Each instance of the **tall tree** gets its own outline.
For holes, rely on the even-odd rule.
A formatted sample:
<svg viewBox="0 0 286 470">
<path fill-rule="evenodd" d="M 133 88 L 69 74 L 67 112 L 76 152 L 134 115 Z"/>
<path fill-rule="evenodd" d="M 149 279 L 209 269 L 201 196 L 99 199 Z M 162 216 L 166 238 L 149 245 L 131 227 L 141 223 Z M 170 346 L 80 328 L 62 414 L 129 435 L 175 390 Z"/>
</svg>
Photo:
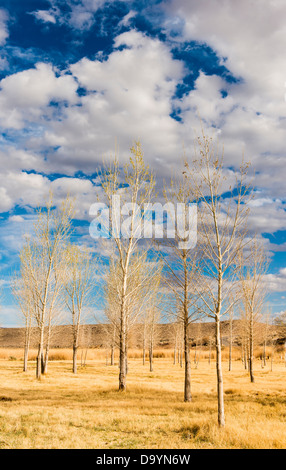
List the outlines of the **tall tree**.
<svg viewBox="0 0 286 470">
<path fill-rule="evenodd" d="M 26 280 L 22 273 L 20 273 L 20 276 L 14 278 L 12 289 L 14 296 L 18 303 L 20 307 L 22 317 L 24 321 L 25 336 L 24 339 L 24 352 L 23 371 L 26 372 L 28 368 L 28 364 L 29 350 L 31 337 L 32 327 L 34 315 L 32 310 L 34 307 L 31 290 L 29 285 L 26 285 Z"/>
<path fill-rule="evenodd" d="M 36 221 L 34 225 L 34 233 L 32 237 L 27 237 L 20 253 L 21 269 L 22 274 L 26 286 L 29 286 L 33 306 L 32 310 L 38 330 L 38 351 L 36 367 L 36 376 L 39 380 L 43 372 L 44 354 L 45 326 L 48 326 L 58 297 L 62 286 L 61 280 L 65 267 L 63 256 L 63 251 L 68 240 L 71 228 L 71 219 L 73 215 L 73 205 L 70 199 L 66 198 L 57 210 L 53 206 L 53 198 L 51 193 L 45 207 L 38 208 Z"/>
<path fill-rule="evenodd" d="M 186 161 L 184 173 L 189 182 L 193 196 L 192 199 L 197 201 L 199 248 L 201 252 L 202 274 L 198 291 L 204 313 L 215 321 L 216 363 L 218 407 L 218 426 L 224 426 L 225 422 L 221 349 L 221 317 L 226 314 L 232 307 L 232 302 L 229 301 L 231 293 L 235 287 L 235 281 L 238 276 L 238 256 L 245 243 L 247 229 L 246 224 L 248 213 L 248 203 L 250 196 L 250 185 L 248 181 L 248 164 L 242 163 L 238 172 L 233 171 L 224 168 L 223 159 L 216 144 L 202 131 L 202 136 L 197 138 L 197 144 L 195 148 L 195 157 L 190 165 Z"/>
<path fill-rule="evenodd" d="M 139 230 L 141 229 L 142 221 L 142 206 L 150 202 L 154 194 L 155 179 L 153 175 L 144 161 L 141 145 L 138 141 L 131 149 L 131 155 L 128 164 L 121 168 L 116 157 L 111 164 L 105 166 L 101 172 L 101 186 L 107 203 L 110 209 L 112 208 L 112 238 L 109 240 L 114 243 L 115 251 L 115 255 L 118 261 L 116 265 L 116 287 L 119 305 L 119 390 L 123 391 L 126 390 L 126 370 L 127 358 L 126 353 L 127 349 L 128 315 L 131 307 L 130 300 L 133 294 L 131 289 L 132 279 L 136 271 L 141 264 L 140 258 L 143 260 L 148 250 L 142 251 L 138 251 L 138 242 L 140 238 Z M 120 208 L 116 207 L 115 196 L 120 196 L 121 200 L 128 214 L 120 212 Z M 135 255 L 139 256 L 136 263 L 132 263 L 132 259 Z M 127 221 L 123 218 L 131 213 Z"/>
<path fill-rule="evenodd" d="M 188 181 L 184 178 L 177 178 L 171 180 L 170 185 L 166 187 L 164 192 L 166 203 L 168 222 L 172 224 L 175 228 L 173 237 L 164 239 L 160 244 L 162 255 L 164 262 L 164 278 L 165 286 L 169 293 L 166 297 L 166 312 L 169 317 L 175 317 L 179 325 L 182 325 L 183 331 L 184 371 L 184 401 L 188 402 L 192 400 L 191 387 L 191 364 L 189 342 L 189 329 L 191 323 L 197 321 L 200 315 L 200 311 L 198 307 L 198 298 L 194 286 L 199 276 L 198 252 L 194 248 L 196 243 L 196 239 L 189 239 L 190 236 L 195 236 L 197 232 L 188 230 L 191 226 L 196 229 L 196 221 L 188 220 L 190 215 L 189 208 L 192 201 L 192 195 Z M 177 211 L 177 217 L 172 211 L 175 204 Z M 184 208 L 180 213 L 179 208 Z"/>
<path fill-rule="evenodd" d="M 79 344 L 80 328 L 83 318 L 84 313 L 91 304 L 91 300 L 90 296 L 92 291 L 94 280 L 92 275 L 94 266 L 91 265 L 90 253 L 86 250 L 75 245 L 69 244 L 65 251 L 66 264 L 67 268 L 66 279 L 64 280 L 65 296 L 65 302 L 71 317 L 73 344 L 73 373 L 77 374 L 77 355 Z"/>
<path fill-rule="evenodd" d="M 263 303 L 265 298 L 266 292 L 264 280 L 268 265 L 263 244 L 255 238 L 249 247 L 246 256 L 241 256 L 241 270 L 240 274 L 241 282 L 240 281 L 242 296 L 242 300 L 245 312 L 247 332 L 248 332 L 248 357 L 249 373 L 251 382 L 255 382 L 253 369 L 254 351 L 254 330 L 255 324 L 261 319 L 262 315 Z"/>
</svg>

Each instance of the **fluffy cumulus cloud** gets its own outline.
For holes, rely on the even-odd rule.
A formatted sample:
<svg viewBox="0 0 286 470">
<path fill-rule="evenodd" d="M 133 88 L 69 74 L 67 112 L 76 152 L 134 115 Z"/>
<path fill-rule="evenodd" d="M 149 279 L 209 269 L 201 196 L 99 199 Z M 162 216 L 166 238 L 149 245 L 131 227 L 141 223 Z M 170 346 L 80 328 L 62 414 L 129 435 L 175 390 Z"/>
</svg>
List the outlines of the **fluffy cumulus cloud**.
<svg viewBox="0 0 286 470">
<path fill-rule="evenodd" d="M 184 0 L 177 0 L 169 3 L 168 7 L 174 16 L 180 17 L 183 21 L 183 32 L 182 39 L 188 39 L 200 41 L 209 45 L 219 54 L 221 60 L 236 77 L 241 77 L 247 85 L 247 93 L 253 105 L 260 95 L 265 107 L 271 109 L 271 101 L 275 98 L 279 101 L 283 100 L 284 94 L 284 85 L 286 74 L 286 64 L 282 59 L 284 55 L 284 42 L 286 31 L 286 25 L 284 20 L 286 12 L 286 5 L 284 0 L 261 0 L 250 4 L 248 0 L 243 0 L 236 2 L 229 0 L 215 0 L 211 2 L 204 0 L 199 2 Z"/>
<path fill-rule="evenodd" d="M 10 13 L 0 9 L 0 42 L 6 54 L 0 56 L 0 123 L 2 134 L 0 141 L 0 211 L 9 214 L 5 220 L 7 235 L 6 244 L 18 245 L 12 231 L 28 223 L 27 214 L 13 213 L 14 207 L 29 210 L 42 202 L 52 186 L 56 203 L 68 192 L 77 198 L 77 218 L 88 219 L 88 208 L 100 190 L 93 182 L 103 156 L 110 156 L 118 146 L 121 160 L 125 162 L 134 139 L 141 139 L 146 160 L 157 172 L 159 179 L 177 169 L 185 148 L 188 156 L 192 156 L 194 134 L 200 131 L 202 121 L 206 131 L 216 135 L 224 146 L 225 162 L 230 166 L 228 184 L 233 177 L 232 169 L 239 166 L 243 152 L 246 160 L 251 160 L 255 173 L 256 198 L 252 205 L 249 226 L 254 232 L 273 234 L 285 229 L 285 200 L 286 64 L 284 56 L 286 2 L 282 0 L 237 1 L 229 0 L 173 0 L 166 2 L 150 2 L 143 12 L 135 2 L 95 0 L 69 1 L 49 0 L 48 7 L 26 12 L 35 35 L 40 34 L 38 50 L 35 46 L 35 38 L 25 32 L 26 49 L 18 43 L 8 60 L 13 66 L 6 76 L 9 37 L 8 22 Z M 197 49 L 208 46 L 219 63 L 215 69 L 208 68 L 209 57 L 199 62 L 186 56 L 194 43 Z M 109 13 L 117 11 L 108 35 L 102 34 L 100 21 L 106 20 Z M 273 290 L 281 291 L 285 276 L 283 270 L 271 279 Z M 14 38 L 17 38 L 17 10 L 13 16 Z M 49 43 L 50 34 L 55 34 L 57 44 Z M 268 248 L 274 251 L 279 249 L 269 242 Z M 178 50 L 186 52 L 179 56 Z"/>
<path fill-rule="evenodd" d="M 274 274 L 269 274 L 265 275 L 264 280 L 266 282 L 267 288 L 269 292 L 286 292 L 286 268 L 281 268 L 278 273 Z"/>
<path fill-rule="evenodd" d="M 257 197 L 251 205 L 250 203 L 251 209 L 249 219 L 249 226 L 254 232 L 261 233 L 268 233 L 272 234 L 279 230 L 286 230 L 286 225 L 285 208 L 283 203 L 280 199 L 262 198 Z"/>
<path fill-rule="evenodd" d="M 77 85 L 74 79 L 69 75 L 64 75 L 58 74 L 51 64 L 38 63 L 34 68 L 22 71 L 8 76 L 2 79 L 0 83 L 0 123 L 7 128 L 14 128 L 18 129 L 23 127 L 26 120 L 35 121 L 39 121 L 47 106 L 53 101 L 74 103 L 77 98 L 76 93 Z"/>
<path fill-rule="evenodd" d="M 216 126 L 220 131 L 220 138 L 224 142 L 226 158 L 231 162 L 237 162 L 243 150 L 252 162 L 257 172 L 261 173 L 258 178 L 263 186 L 273 189 L 274 180 L 276 194 L 284 194 L 284 139 L 286 128 L 286 107 L 285 96 L 286 64 L 284 60 L 284 40 L 286 33 L 286 25 L 284 19 L 286 12 L 286 5 L 283 0 L 251 2 L 251 8 L 247 0 L 237 2 L 216 0 L 212 2 L 205 0 L 199 2 L 180 0 L 167 4 L 168 14 L 179 19 L 182 34 L 175 37 L 179 41 L 198 41 L 208 45 L 216 52 L 220 59 L 237 80 L 234 84 L 224 81 L 221 77 L 209 76 L 201 73 L 195 84 L 195 89 L 181 100 L 184 121 L 191 120 L 196 110 L 208 126 Z M 174 23 L 167 20 L 166 29 L 172 30 Z M 226 92 L 223 96 L 221 91 Z"/>
<path fill-rule="evenodd" d="M 182 77 L 184 64 L 173 59 L 168 47 L 160 41 L 133 30 L 116 37 L 114 45 L 115 49 L 106 60 L 84 58 L 70 67 L 73 76 L 86 91 L 85 96 L 80 96 L 80 105 L 68 107 L 65 111 L 65 118 L 60 121 L 51 122 L 43 138 L 38 139 L 38 145 L 50 145 L 59 149 L 49 158 L 54 168 L 61 168 L 68 173 L 83 168 L 87 171 L 94 172 L 103 155 L 114 151 L 116 137 L 118 141 L 121 154 L 123 158 L 135 138 L 140 138 L 144 144 L 147 160 L 155 165 L 160 159 L 167 165 L 180 146 L 178 122 L 170 117 L 172 110 L 172 100 L 178 82 Z"/>
</svg>

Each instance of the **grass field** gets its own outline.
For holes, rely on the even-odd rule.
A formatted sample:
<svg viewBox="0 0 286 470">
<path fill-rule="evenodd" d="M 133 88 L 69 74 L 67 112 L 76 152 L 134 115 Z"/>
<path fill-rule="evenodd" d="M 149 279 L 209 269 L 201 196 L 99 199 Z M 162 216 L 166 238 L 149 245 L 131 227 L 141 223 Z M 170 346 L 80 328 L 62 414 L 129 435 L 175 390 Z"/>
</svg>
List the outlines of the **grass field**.
<svg viewBox="0 0 286 470">
<path fill-rule="evenodd" d="M 126 393 L 118 392 L 118 366 L 105 366 L 105 351 L 91 355 L 85 367 L 79 367 L 78 376 L 71 374 L 71 360 L 55 360 L 50 362 L 48 373 L 39 383 L 35 378 L 34 361 L 29 362 L 29 371 L 23 374 L 20 352 L 8 355 L 8 359 L 1 350 L 0 359 L 0 448 L 93 448 L 108 449 L 135 448 L 176 449 L 209 448 L 286 448 L 286 367 L 277 359 L 271 372 L 269 365 L 262 369 L 258 360 L 255 366 L 256 383 L 252 384 L 240 361 L 235 361 L 231 372 L 227 370 L 228 363 L 224 361 L 224 376 L 226 427 L 218 430 L 217 421 L 215 361 L 209 365 L 207 360 L 202 360 L 197 368 L 192 368 L 193 403 L 183 403 L 183 370 L 178 364 L 172 365 L 171 356 L 155 359 L 153 374 L 149 372 L 147 363 L 144 367 L 139 358 L 130 359 Z"/>
</svg>

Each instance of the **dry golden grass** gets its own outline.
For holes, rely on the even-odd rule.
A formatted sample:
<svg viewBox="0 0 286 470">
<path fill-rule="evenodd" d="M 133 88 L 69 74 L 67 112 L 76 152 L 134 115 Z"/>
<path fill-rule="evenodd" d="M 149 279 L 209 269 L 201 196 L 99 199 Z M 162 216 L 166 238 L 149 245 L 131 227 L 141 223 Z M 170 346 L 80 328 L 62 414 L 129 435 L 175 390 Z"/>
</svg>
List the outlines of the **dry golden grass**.
<svg viewBox="0 0 286 470">
<path fill-rule="evenodd" d="M 227 370 L 227 362 L 224 363 L 224 375 L 226 427 L 218 430 L 217 423 L 215 364 L 201 360 L 198 369 L 192 368 L 193 403 L 183 403 L 183 370 L 178 364 L 173 365 L 170 357 L 155 359 L 153 374 L 149 372 L 147 363 L 144 367 L 139 359 L 130 359 L 127 393 L 117 392 L 118 376 L 118 366 L 105 366 L 105 351 L 90 350 L 86 368 L 79 367 L 78 375 L 74 376 L 71 371 L 71 351 L 64 351 L 70 355 L 68 360 L 50 362 L 48 373 L 39 383 L 35 378 L 35 363 L 30 361 L 28 373 L 22 373 L 22 363 L 18 360 L 7 360 L 11 357 L 22 356 L 22 352 L 14 349 L 7 359 L 0 359 L 0 448 L 156 448 L 160 449 L 223 448 L 286 448 L 286 392 L 285 387 L 286 369 L 283 363 L 276 361 L 272 373 L 269 366 L 262 369 L 258 360 L 255 365 L 256 382 L 252 385 L 240 361 L 234 361 L 232 373 Z M 92 359 L 92 353 L 103 355 Z"/>
<path fill-rule="evenodd" d="M 61 348 L 57 348 L 55 349 L 51 349 L 49 353 L 49 361 L 59 361 L 72 360 L 73 353 L 71 349 Z M 16 360 L 18 359 L 23 360 L 23 349 L 15 348 L 0 348 L 0 359 L 9 360 Z M 98 360 L 106 358 L 106 354 L 110 355 L 109 351 L 102 349 L 90 348 L 87 352 L 87 360 Z M 155 349 L 153 354 L 155 358 L 173 358 L 173 351 L 168 349 Z M 143 351 L 136 349 L 129 349 L 128 353 L 129 359 L 139 359 L 143 357 Z M 37 356 L 37 350 L 32 348 L 29 352 L 29 360 L 34 361 Z M 82 352 L 85 357 L 85 350 L 79 349 L 78 356 L 80 361 Z M 115 358 L 118 359 L 118 354 L 119 353 L 115 352 Z"/>
<path fill-rule="evenodd" d="M 53 361 L 62 360 L 60 361 L 72 360 L 72 349 L 62 348 L 58 348 L 54 349 L 51 349 L 49 355 L 49 360 Z M 18 359 L 23 360 L 23 348 L 0 348 L 0 359 L 9 360 L 14 360 Z M 100 360 L 106 358 L 106 354 L 110 355 L 109 351 L 97 348 L 88 348 L 87 357 L 90 360 Z M 174 358 L 174 353 L 172 349 L 156 348 L 153 353 L 154 358 Z M 142 359 L 143 354 L 142 350 L 134 349 L 128 349 L 128 355 L 130 359 Z M 208 360 L 209 356 L 209 351 L 207 347 L 197 351 L 197 357 L 201 360 Z M 234 361 L 240 360 L 241 356 L 241 352 L 240 348 L 235 348 L 234 346 L 232 356 Z M 31 349 L 29 353 L 29 360 L 34 361 L 37 356 L 37 349 Z M 222 348 L 222 359 L 226 361 L 228 360 L 228 348 Z M 263 348 L 256 348 L 255 353 L 255 357 L 258 358 L 263 355 Z M 266 356 L 271 356 L 271 348 L 266 348 Z M 85 350 L 83 351 L 79 348 L 78 357 L 80 361 L 81 353 L 85 354 Z M 212 349 L 211 356 L 213 361 L 215 357 L 215 351 Z M 276 361 L 280 356 L 276 351 L 275 355 Z M 193 358 L 195 354 L 194 347 L 191 353 Z M 118 359 L 118 352 L 115 352 L 115 358 Z"/>
</svg>

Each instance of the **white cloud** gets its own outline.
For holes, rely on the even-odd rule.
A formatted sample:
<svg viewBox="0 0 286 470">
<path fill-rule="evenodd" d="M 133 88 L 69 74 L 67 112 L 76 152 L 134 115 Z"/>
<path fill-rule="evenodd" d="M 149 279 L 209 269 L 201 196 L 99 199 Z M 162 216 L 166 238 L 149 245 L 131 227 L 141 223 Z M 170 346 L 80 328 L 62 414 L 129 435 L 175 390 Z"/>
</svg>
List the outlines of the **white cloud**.
<svg viewBox="0 0 286 470">
<path fill-rule="evenodd" d="M 38 20 L 39 20 L 45 23 L 51 23 L 55 24 L 56 22 L 56 17 L 53 11 L 51 10 L 38 10 L 32 13 Z"/>
<path fill-rule="evenodd" d="M 0 189 L 1 193 L 0 202 L 0 212 L 11 210 L 16 203 L 22 206 L 31 205 L 29 206 L 35 207 L 43 202 L 44 198 L 48 192 L 49 188 L 49 180 L 41 175 L 31 173 L 31 174 L 24 172 L 9 172 L 6 174 L 0 176 Z"/>
<path fill-rule="evenodd" d="M 4 45 L 9 35 L 8 28 L 8 19 L 9 19 L 7 11 L 3 9 L 0 9 L 0 45 Z"/>
<path fill-rule="evenodd" d="M 204 0 L 199 2 L 186 0 L 176 0 L 167 5 L 167 9 L 175 16 L 182 18 L 184 22 L 183 35 L 185 39 L 201 41 L 212 47 L 220 55 L 221 60 L 234 75 L 242 78 L 247 82 L 247 86 L 250 96 L 264 94 L 265 106 L 271 105 L 268 101 L 271 97 L 276 99 L 283 100 L 284 94 L 284 84 L 286 77 L 286 65 L 284 59 L 284 42 L 286 31 L 286 25 L 284 20 L 286 12 L 286 5 L 284 0 L 262 0 L 252 3 L 250 9 L 248 0 L 243 0 L 236 2 L 229 0 L 215 0 L 211 2 Z"/>
<path fill-rule="evenodd" d="M 9 63 L 6 57 L 0 57 L 0 70 L 8 70 L 9 64 Z"/>
<path fill-rule="evenodd" d="M 270 293 L 273 292 L 285 292 L 286 290 L 286 268 L 281 268 L 277 274 L 268 274 L 264 276 L 264 282 L 266 283 L 267 289 Z"/>
<path fill-rule="evenodd" d="M 286 109 L 285 93 L 286 63 L 283 59 L 284 55 L 284 39 L 286 35 L 286 24 L 284 20 L 286 13 L 286 4 L 284 0 L 263 0 L 251 3 L 251 9 L 248 0 L 237 2 L 230 0 L 199 1 L 177 0 L 165 4 L 165 10 L 168 15 L 165 26 L 167 30 L 173 28 L 175 17 L 181 26 L 182 34 L 175 37 L 176 41 L 198 41 L 211 47 L 217 54 L 222 65 L 226 66 L 234 76 L 241 80 L 236 83 L 228 83 L 215 76 L 207 76 L 202 72 L 196 81 L 194 90 L 181 100 L 182 114 L 185 123 L 189 122 L 201 129 L 194 114 L 199 113 L 206 127 L 216 126 L 220 131 L 220 139 L 225 148 L 226 163 L 238 165 L 243 151 L 247 160 L 251 160 L 257 174 L 257 184 L 278 196 L 285 197 L 285 153 Z M 220 93 L 221 88 L 228 93 L 224 99 Z"/>
<path fill-rule="evenodd" d="M 135 11 L 131 10 L 123 17 L 124 18 L 120 21 L 119 26 L 127 26 L 129 23 L 131 19 L 135 17 L 137 13 Z"/>
<path fill-rule="evenodd" d="M 35 68 L 22 71 L 8 76 L 1 80 L 0 85 L 0 121 L 4 126 L 18 129 L 22 127 L 24 120 L 31 119 L 29 120 L 39 121 L 43 112 L 42 108 L 48 106 L 52 100 L 62 101 L 66 100 L 70 103 L 75 103 L 77 99 L 76 91 L 77 89 L 77 84 L 73 78 L 69 75 L 62 74 L 57 76 L 56 71 L 50 64 L 38 63 Z"/>
<path fill-rule="evenodd" d="M 279 230 L 286 230 L 286 224 L 285 209 L 283 204 L 278 200 L 273 199 L 272 201 L 269 199 L 258 198 L 256 203 L 256 198 L 251 205 L 250 215 L 248 220 L 248 224 L 252 231 L 260 233 L 274 233 Z"/>
<path fill-rule="evenodd" d="M 95 187 L 90 180 L 83 179 L 77 178 L 68 178 L 62 177 L 52 181 L 50 186 L 54 194 L 54 198 L 56 203 L 58 203 L 65 198 L 67 194 L 74 199 L 75 205 L 75 218 L 80 220 L 83 219 L 88 219 L 89 210 L 91 205 L 92 204 L 97 201 L 97 196 L 99 188 Z"/>
<path fill-rule="evenodd" d="M 199 2 L 179 0 L 164 6 L 173 15 L 168 24 L 185 24 L 181 40 L 196 40 L 209 44 L 232 73 L 243 79 L 237 83 L 227 83 L 223 78 L 201 72 L 192 91 L 181 99 L 174 100 L 176 88 L 187 72 L 182 62 L 175 60 L 170 51 L 170 44 L 147 36 L 137 31 L 131 30 L 116 37 L 113 51 L 106 60 L 84 58 L 70 67 L 71 74 L 58 72 L 52 65 L 38 64 L 33 68 L 9 76 L 0 82 L 0 120 L 4 126 L 21 130 L 27 122 L 38 129 L 25 141 L 26 151 L 10 152 L 2 180 L 1 208 L 10 208 L 19 198 L 20 191 L 9 181 L 15 177 L 23 194 L 29 201 L 38 199 L 40 192 L 36 185 L 41 181 L 44 192 L 51 183 L 39 175 L 38 179 L 26 173 L 21 174 L 21 169 L 74 175 L 76 171 L 95 172 L 103 155 L 112 155 L 118 138 L 120 159 L 125 160 L 134 139 L 139 138 L 142 142 L 146 160 L 158 170 L 159 177 L 166 175 L 179 164 L 184 144 L 187 152 L 192 151 L 194 130 L 200 131 L 198 112 L 208 130 L 216 132 L 225 148 L 225 162 L 231 166 L 238 166 L 244 149 L 246 160 L 252 160 L 257 175 L 254 183 L 262 189 L 250 219 L 253 228 L 263 231 L 274 231 L 285 227 L 285 210 L 280 200 L 285 199 L 285 114 L 286 110 L 284 66 L 280 59 L 282 52 L 281 40 L 286 27 L 280 17 L 284 9 L 283 3 L 261 0 L 264 9 L 256 3 L 248 16 L 247 0 L 237 3 L 229 1 Z M 74 27 L 85 28 L 93 14 L 104 2 L 85 1 L 73 6 L 72 12 L 82 13 Z M 92 200 L 94 192 L 93 187 L 86 188 L 87 183 L 77 179 L 65 179 L 52 183 L 59 193 L 68 187 L 78 194 L 82 191 L 88 201 Z M 49 103 L 54 100 L 67 102 L 59 118 Z M 174 105 L 181 110 L 182 123 L 170 117 Z M 78 97 L 76 93 L 78 83 L 88 91 L 87 95 Z M 56 2 L 51 2 L 51 10 L 55 18 L 59 13 Z M 35 194 L 28 193 L 26 180 L 35 185 Z M 126 25 L 135 12 L 130 11 L 123 21 Z M 81 199 L 79 205 L 86 211 L 87 204 Z M 42 159 L 43 149 L 52 148 L 45 153 L 47 160 Z M 221 90 L 228 94 L 223 98 Z M 0 153 L 0 161 L 6 156 Z"/>
<path fill-rule="evenodd" d="M 65 0 L 66 7 L 64 13 L 61 9 L 62 4 L 61 0 L 49 0 L 51 7 L 47 10 L 38 10 L 31 13 L 39 20 L 46 23 L 56 23 L 68 25 L 69 27 L 78 31 L 85 31 L 90 29 L 94 23 L 95 19 L 94 16 L 98 9 L 104 6 L 105 3 L 111 3 L 116 0 L 80 0 L 75 2 L 74 0 Z"/>
<path fill-rule="evenodd" d="M 25 219 L 22 216 L 18 215 L 12 215 L 14 216 L 10 216 L 8 220 L 11 222 L 15 222 L 20 223 L 24 222 Z"/>
<path fill-rule="evenodd" d="M 168 47 L 158 40 L 150 38 L 136 31 L 131 31 L 116 37 L 115 47 L 127 46 L 125 48 L 112 52 L 106 61 L 83 59 L 70 67 L 72 74 L 89 93 L 81 98 L 81 106 L 68 107 L 65 111 L 65 120 L 51 122 L 43 140 L 35 141 L 35 145 L 45 145 L 60 146 L 59 150 L 49 158 L 54 169 L 60 167 L 69 174 L 78 169 L 83 168 L 87 171 L 96 171 L 96 161 L 101 161 L 103 155 L 113 153 L 115 146 L 115 139 L 118 138 L 121 158 L 125 156 L 135 138 L 141 138 L 147 160 L 156 166 L 160 157 L 167 165 L 182 146 L 182 141 L 179 135 L 179 123 L 171 118 L 173 96 L 178 82 L 183 76 L 183 64 L 173 59 Z"/>
</svg>

